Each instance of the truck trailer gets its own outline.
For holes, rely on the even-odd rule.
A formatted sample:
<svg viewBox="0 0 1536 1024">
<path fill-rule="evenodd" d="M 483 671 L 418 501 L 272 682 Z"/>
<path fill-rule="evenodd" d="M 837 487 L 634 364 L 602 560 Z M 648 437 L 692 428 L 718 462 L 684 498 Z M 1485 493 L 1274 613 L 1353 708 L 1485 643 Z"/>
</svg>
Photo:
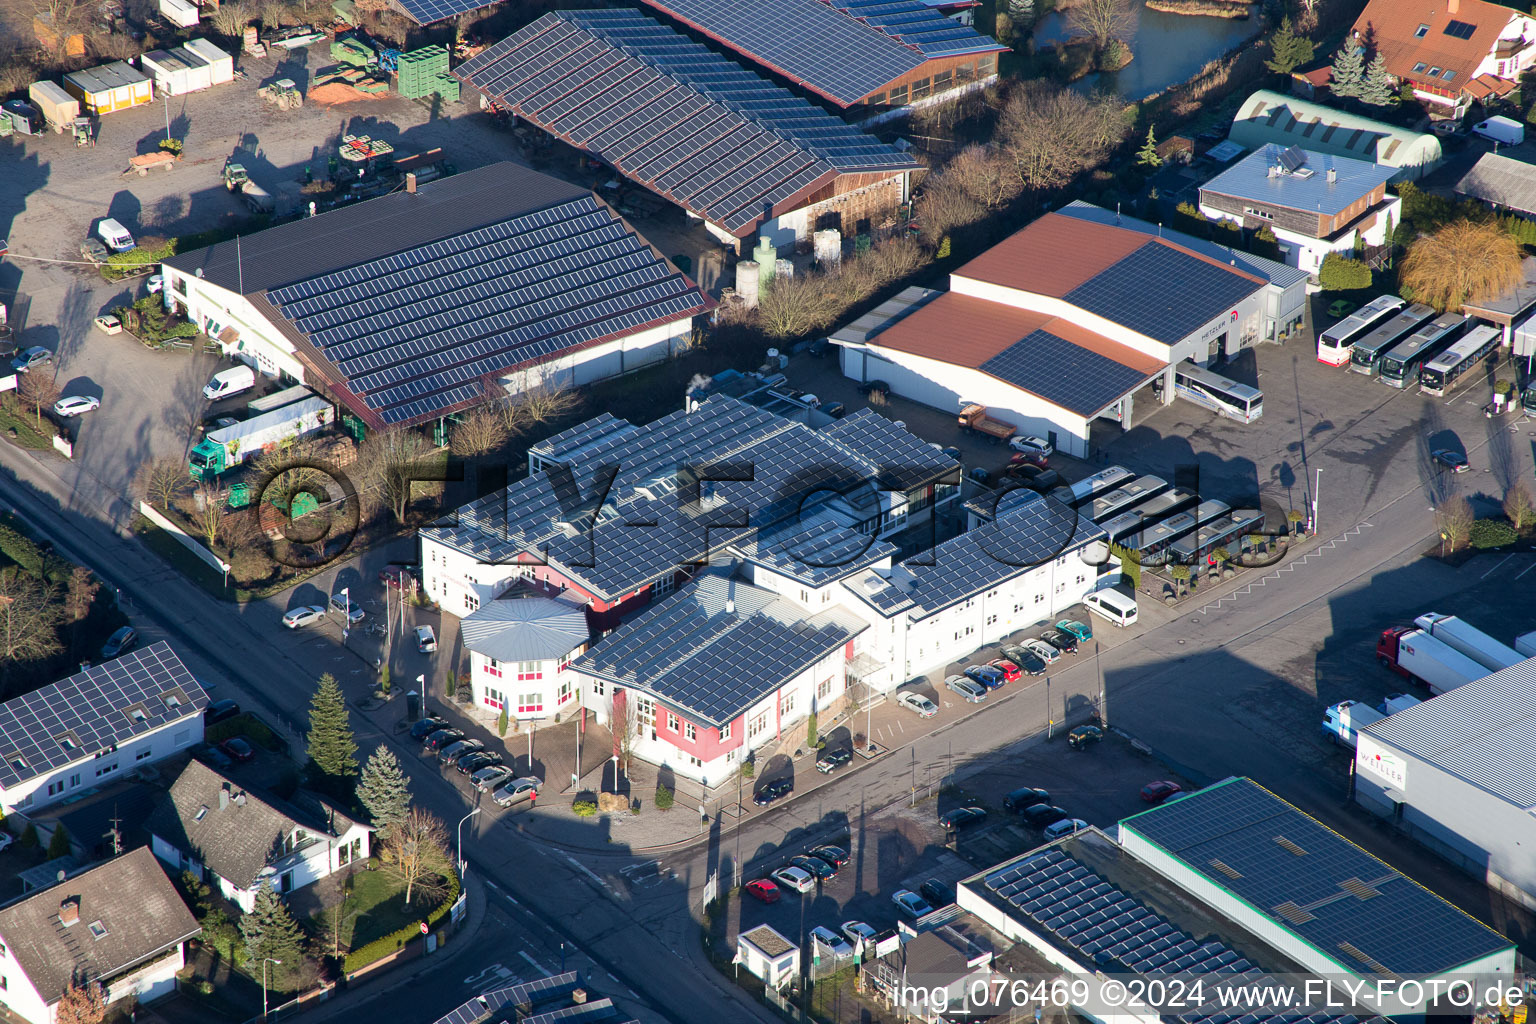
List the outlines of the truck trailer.
<svg viewBox="0 0 1536 1024">
<path fill-rule="evenodd" d="M 334 407 L 323 398 L 316 396 L 211 432 L 191 450 L 188 469 L 194 479 L 211 480 L 281 442 L 300 438 L 319 430 L 334 420 Z"/>
<path fill-rule="evenodd" d="M 1013 425 L 988 416 L 987 407 L 979 404 L 971 404 L 964 407 L 958 417 L 958 425 L 962 428 L 986 436 L 994 443 L 1007 441 L 1017 432 Z"/>
<path fill-rule="evenodd" d="M 1391 627 L 1383 631 L 1379 638 L 1376 651 L 1379 662 L 1406 678 L 1420 682 L 1427 686 L 1432 694 L 1438 695 L 1491 674 L 1486 667 L 1416 627 Z"/>
<path fill-rule="evenodd" d="M 1326 709 L 1322 726 L 1323 732 L 1337 744 L 1355 748 L 1359 730 L 1383 719 L 1385 715 L 1362 702 L 1351 700 L 1345 700 Z"/>
<path fill-rule="evenodd" d="M 1414 620 L 1417 626 L 1445 644 L 1482 665 L 1490 672 L 1499 671 L 1525 660 L 1524 656 L 1474 627 L 1466 621 L 1455 616 L 1431 612 L 1419 616 Z"/>
</svg>

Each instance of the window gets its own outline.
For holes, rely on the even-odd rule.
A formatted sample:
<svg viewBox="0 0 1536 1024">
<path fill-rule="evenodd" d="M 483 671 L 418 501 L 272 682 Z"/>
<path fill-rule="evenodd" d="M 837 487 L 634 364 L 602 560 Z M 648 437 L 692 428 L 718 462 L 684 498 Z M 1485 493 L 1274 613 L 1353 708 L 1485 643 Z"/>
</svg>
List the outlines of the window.
<svg viewBox="0 0 1536 1024">
<path fill-rule="evenodd" d="M 187 288 L 186 279 L 178 275 L 172 277 L 172 286 L 175 292 L 185 297 L 187 294 Z"/>
<path fill-rule="evenodd" d="M 191 733 L 190 729 L 181 729 L 174 732 L 173 737 L 173 742 L 178 747 L 184 745 L 190 741 Z"/>
<path fill-rule="evenodd" d="M 517 710 L 520 714 L 524 713 L 543 712 L 543 697 L 542 692 L 530 692 L 519 695 L 517 699 Z"/>
<path fill-rule="evenodd" d="M 643 696 L 635 696 L 637 721 L 645 727 L 653 727 L 655 720 L 655 707 L 653 699 Z"/>
<path fill-rule="evenodd" d="M 487 657 L 485 667 L 486 673 L 495 677 L 499 678 L 502 674 L 499 662 L 495 659 Z"/>
<path fill-rule="evenodd" d="M 987 617 L 985 623 L 986 626 L 991 626 L 995 624 L 998 618 L 997 614 L 994 614 Z"/>
<path fill-rule="evenodd" d="M 732 723 L 727 723 L 719 728 L 719 736 L 722 741 L 731 738 Z"/>
<path fill-rule="evenodd" d="M 565 703 L 572 697 L 573 685 L 569 680 L 560 683 L 557 694 L 557 705 Z"/>
<path fill-rule="evenodd" d="M 1422 73 L 1427 67 L 1426 63 L 1422 62 L 1416 62 L 1412 68 L 1411 73 Z"/>
<path fill-rule="evenodd" d="M 679 721 L 676 715 L 669 712 L 667 715 L 667 726 L 669 730 L 675 733 L 679 728 Z"/>
<path fill-rule="evenodd" d="M 786 716 L 792 713 L 794 709 L 796 695 L 794 691 L 788 691 L 783 694 L 781 698 L 781 714 Z"/>
<path fill-rule="evenodd" d="M 1449 81 L 1454 77 L 1455 73 L 1453 70 L 1446 69 L 1442 75 L 1442 80 Z"/>
<path fill-rule="evenodd" d="M 0 959 L 4 959 L 7 954 L 6 946 L 2 943 L 0 943 Z"/>
<path fill-rule="evenodd" d="M 766 730 L 768 722 L 768 712 L 765 710 L 750 720 L 748 724 L 748 738 L 750 739 L 755 737 Z"/>
<path fill-rule="evenodd" d="M 162 695 L 162 699 L 168 709 L 174 712 L 180 708 L 182 701 L 179 695 L 173 692 L 168 692 Z"/>
<path fill-rule="evenodd" d="M 62 781 L 57 782 L 50 782 L 47 788 L 47 795 L 51 797 L 60 794 L 64 789 L 64 785 Z"/>
<path fill-rule="evenodd" d="M 464 596 L 464 606 L 467 611 L 475 611 L 478 607 L 478 599 L 473 595 L 466 593 Z"/>
<path fill-rule="evenodd" d="M 884 92 L 871 94 L 864 102 L 870 106 L 879 106 L 884 103 L 886 97 Z"/>
<path fill-rule="evenodd" d="M 954 69 L 954 77 L 957 84 L 961 84 L 968 83 L 974 80 L 976 76 L 976 66 L 974 62 L 961 65 Z"/>
<path fill-rule="evenodd" d="M 696 741 L 696 727 L 691 721 L 684 723 L 684 736 L 687 741 L 691 742 Z"/>
<path fill-rule="evenodd" d="M 1431 66 L 1428 72 L 1428 76 L 1432 78 L 1439 76 L 1441 69 L 1439 66 Z"/>
<path fill-rule="evenodd" d="M 605 695 L 606 689 L 606 681 L 599 679 L 593 679 L 590 685 L 593 696 L 601 696 Z"/>
<path fill-rule="evenodd" d="M 898 106 L 905 105 L 908 100 L 908 89 L 905 85 L 891 88 L 889 95 L 889 101 L 892 106 Z"/>
<path fill-rule="evenodd" d="M 1274 212 L 1255 207 L 1246 206 L 1244 211 L 1246 215 L 1268 220 L 1274 220 Z"/>
<path fill-rule="evenodd" d="M 830 676 L 818 683 L 817 690 L 817 694 L 818 700 L 825 699 L 830 694 L 833 687 L 834 678 Z"/>
<path fill-rule="evenodd" d="M 135 755 L 135 761 L 142 761 L 150 758 L 153 754 L 152 748 L 147 747 Z"/>
<path fill-rule="evenodd" d="M 953 71 L 946 71 L 937 73 L 933 77 L 933 88 L 936 93 L 949 88 L 952 84 L 953 76 Z"/>
<path fill-rule="evenodd" d="M 79 786 L 81 783 L 81 773 L 72 773 L 69 779 L 69 784 L 71 788 Z"/>
<path fill-rule="evenodd" d="M 206 816 L 209 810 L 208 805 L 202 805 L 194 816 L 194 822 L 201 822 Z"/>
<path fill-rule="evenodd" d="M 1428 33 L 1430 26 L 1427 24 L 1420 23 L 1414 33 L 1414 38 L 1424 38 Z"/>
<path fill-rule="evenodd" d="M 809 604 L 809 593 L 803 588 L 800 593 L 800 600 L 802 604 Z"/>
<path fill-rule="evenodd" d="M 1035 604 L 1041 604 L 1044 600 L 1044 595 L 1036 594 L 1035 597 Z"/>
<path fill-rule="evenodd" d="M 108 934 L 107 930 L 102 921 L 98 920 L 90 922 L 89 929 L 94 939 L 99 940 L 103 938 Z"/>
<path fill-rule="evenodd" d="M 693 767 L 698 768 L 702 767 L 702 761 L 697 757 L 690 755 L 686 755 L 688 761 Z"/>
<path fill-rule="evenodd" d="M 505 695 L 502 691 L 492 688 L 485 688 L 483 692 L 482 703 L 499 710 L 504 706 L 505 700 Z"/>
<path fill-rule="evenodd" d="M 100 777 L 109 774 L 117 769 L 118 765 L 115 763 L 105 765 L 95 770 L 96 777 Z"/>
<path fill-rule="evenodd" d="M 995 74 L 997 70 L 997 60 L 995 56 L 990 55 L 979 58 L 977 64 L 978 74 L 983 77 Z"/>
<path fill-rule="evenodd" d="M 677 573 L 669 573 L 669 574 L 655 582 L 652 586 L 652 598 L 672 593 L 676 590 L 677 582 Z"/>
<path fill-rule="evenodd" d="M 27 763 L 24 757 L 19 753 L 12 753 L 6 759 L 13 769 L 19 772 L 25 772 L 27 769 Z"/>
<path fill-rule="evenodd" d="M 78 750 L 79 746 L 78 740 L 72 732 L 67 732 L 58 736 L 57 739 L 64 752 L 71 754 Z"/>
<path fill-rule="evenodd" d="M 350 856 L 350 845 L 342 845 L 338 851 L 338 864 L 343 867 L 349 862 Z"/>
<path fill-rule="evenodd" d="M 539 680 L 543 678 L 543 662 L 538 661 L 517 662 L 516 671 L 518 681 Z"/>
</svg>

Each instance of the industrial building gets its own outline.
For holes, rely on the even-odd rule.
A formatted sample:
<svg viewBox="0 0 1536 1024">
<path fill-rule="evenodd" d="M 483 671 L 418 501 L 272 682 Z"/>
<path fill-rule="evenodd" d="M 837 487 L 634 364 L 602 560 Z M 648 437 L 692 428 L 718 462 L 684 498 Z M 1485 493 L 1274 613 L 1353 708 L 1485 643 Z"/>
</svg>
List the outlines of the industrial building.
<svg viewBox="0 0 1536 1024">
<path fill-rule="evenodd" d="M 1279 340 L 1301 319 L 1306 273 L 1171 232 L 1085 204 L 1073 203 L 1036 221 L 951 274 L 947 292 L 912 287 L 833 335 L 845 376 L 861 381 L 882 380 L 897 394 L 948 412 L 976 402 L 1021 432 L 1044 436 L 1063 452 L 1080 458 L 1088 452 L 1091 424 L 1100 417 L 1131 426 L 1135 392 L 1159 379 L 1162 403 L 1173 400 L 1173 366 L 1188 359 L 1203 366 L 1265 340 Z"/>
<path fill-rule="evenodd" d="M 550 383 L 579 386 L 664 360 L 689 342 L 694 317 L 713 309 L 713 301 L 591 192 L 514 164 L 501 162 L 417 186 L 411 178 L 396 192 L 164 260 L 165 301 L 219 343 L 223 352 L 266 375 L 305 384 L 330 396 L 368 429 L 426 423 L 492 399 Z"/>
<path fill-rule="evenodd" d="M 1355 761 L 1355 801 L 1480 879 L 1510 899 L 1536 909 L 1536 861 L 1526 843 L 1536 844 L 1536 756 L 1527 740 L 1536 724 L 1536 661 L 1531 659 L 1454 689 L 1377 722 L 1360 732 Z"/>
<path fill-rule="evenodd" d="M 757 233 L 775 247 L 810 239 L 813 231 L 834 226 L 850 236 L 890 216 L 910 196 L 910 175 L 919 165 L 890 146 L 661 23 L 632 10 L 558 11 L 547 14 L 452 71 L 465 85 L 697 217 L 717 239 L 733 246 Z"/>
<path fill-rule="evenodd" d="M 1362 160 L 1394 168 L 1392 182 L 1416 180 L 1438 167 L 1443 155 L 1439 140 L 1432 134 L 1421 133 L 1339 110 L 1325 105 L 1264 89 L 1250 95 L 1235 114 L 1228 140 L 1251 150 L 1273 143 L 1284 147 L 1299 146 L 1314 152 Z"/>
</svg>

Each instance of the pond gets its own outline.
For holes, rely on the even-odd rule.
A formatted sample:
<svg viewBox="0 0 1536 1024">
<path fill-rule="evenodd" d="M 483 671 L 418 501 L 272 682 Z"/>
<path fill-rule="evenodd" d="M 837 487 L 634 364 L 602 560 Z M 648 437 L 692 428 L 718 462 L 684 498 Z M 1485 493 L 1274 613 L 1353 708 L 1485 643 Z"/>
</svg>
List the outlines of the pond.
<svg viewBox="0 0 1536 1024">
<path fill-rule="evenodd" d="M 1133 5 L 1132 24 L 1124 36 L 1136 58 L 1119 72 L 1089 74 L 1073 86 L 1087 90 L 1102 85 L 1129 99 L 1141 99 L 1190 78 L 1207 63 L 1235 49 L 1260 27 L 1256 18 L 1232 19 L 1176 14 L 1145 9 L 1139 3 Z M 1061 12 L 1052 11 L 1039 21 L 1033 33 L 1037 47 L 1042 48 L 1078 35 Z"/>
</svg>

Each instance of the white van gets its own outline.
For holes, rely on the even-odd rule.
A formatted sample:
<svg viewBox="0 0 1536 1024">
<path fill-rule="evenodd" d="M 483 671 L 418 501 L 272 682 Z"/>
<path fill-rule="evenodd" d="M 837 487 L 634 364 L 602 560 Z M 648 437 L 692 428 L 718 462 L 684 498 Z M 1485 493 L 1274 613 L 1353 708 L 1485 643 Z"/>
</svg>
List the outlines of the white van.
<svg viewBox="0 0 1536 1024">
<path fill-rule="evenodd" d="M 255 386 L 255 371 L 250 366 L 240 365 L 216 373 L 203 390 L 204 397 L 211 401 L 225 398 L 249 390 Z"/>
<path fill-rule="evenodd" d="M 1133 598 L 1111 589 L 1105 589 L 1088 594 L 1083 600 L 1085 607 L 1092 613 L 1118 626 L 1128 626 L 1137 622 L 1138 612 L 1137 602 Z"/>
<path fill-rule="evenodd" d="M 136 244 L 130 232 L 119 222 L 112 218 L 105 218 L 98 224 L 97 234 L 112 252 L 126 252 L 134 249 Z"/>
</svg>

